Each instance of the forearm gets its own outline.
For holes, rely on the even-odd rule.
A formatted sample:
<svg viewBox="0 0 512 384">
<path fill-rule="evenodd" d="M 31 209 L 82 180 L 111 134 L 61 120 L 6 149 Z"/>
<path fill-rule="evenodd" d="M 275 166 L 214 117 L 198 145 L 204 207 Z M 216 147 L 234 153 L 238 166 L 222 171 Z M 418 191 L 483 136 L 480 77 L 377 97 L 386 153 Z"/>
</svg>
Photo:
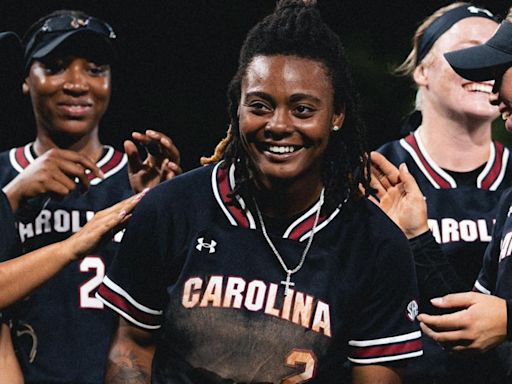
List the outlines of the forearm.
<svg viewBox="0 0 512 384">
<path fill-rule="evenodd" d="M 401 377 L 403 369 L 389 366 L 375 365 L 370 365 L 366 366 L 354 366 L 352 369 L 352 384 L 398 384 L 402 383 Z"/>
<path fill-rule="evenodd" d="M 47 246 L 10 260 L 0 263 L 0 308 L 3 308 L 21 299 L 42 284 L 48 280 L 73 260 L 74 256 L 71 244 L 65 241 Z"/>
<path fill-rule="evenodd" d="M 470 289 L 461 279 L 438 244 L 433 237 L 429 230 L 421 235 L 414 238 L 409 241 L 413 253 L 421 298 L 422 298 L 424 303 L 432 298 L 439 297 L 452 293 L 466 291 Z"/>
<path fill-rule="evenodd" d="M 16 186 L 16 184 L 14 180 L 12 182 L 7 185 L 3 188 L 3 191 L 7 197 L 8 200 L 10 205 L 13 212 L 16 212 L 19 208 L 22 197 L 22 196 L 19 190 Z"/>
<path fill-rule="evenodd" d="M 507 340 L 512 341 L 512 299 L 508 299 L 507 301 L 506 299 L 506 309 L 507 319 L 506 334 Z"/>
<path fill-rule="evenodd" d="M 1 382 L 12 384 L 23 384 L 24 381 L 22 373 L 13 348 L 9 328 L 4 324 L 0 323 L 0 372 Z"/>
<path fill-rule="evenodd" d="M 129 325 L 121 318 L 119 327 L 112 343 L 107 362 L 105 381 L 106 384 L 149 384 L 151 381 L 151 366 L 155 348 L 152 338 L 148 332 L 137 329 Z"/>
</svg>

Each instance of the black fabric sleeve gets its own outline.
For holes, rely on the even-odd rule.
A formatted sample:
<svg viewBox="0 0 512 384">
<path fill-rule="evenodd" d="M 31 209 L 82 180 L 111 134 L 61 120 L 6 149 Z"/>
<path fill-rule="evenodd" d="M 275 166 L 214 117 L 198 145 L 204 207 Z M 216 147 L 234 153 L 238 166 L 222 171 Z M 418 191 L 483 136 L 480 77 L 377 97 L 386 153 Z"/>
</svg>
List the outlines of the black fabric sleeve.
<svg viewBox="0 0 512 384">
<path fill-rule="evenodd" d="M 508 299 L 507 301 L 506 299 L 507 313 L 507 340 L 512 341 L 512 299 Z"/>
<path fill-rule="evenodd" d="M 430 304 L 430 299 L 443 296 L 450 293 L 467 291 L 467 288 L 454 269 L 429 230 L 422 234 L 409 240 L 409 243 L 413 253 L 417 276 L 420 295 L 420 305 L 423 311 L 432 314 L 436 314 L 447 313 L 447 311 L 438 309 L 434 307 Z"/>
</svg>

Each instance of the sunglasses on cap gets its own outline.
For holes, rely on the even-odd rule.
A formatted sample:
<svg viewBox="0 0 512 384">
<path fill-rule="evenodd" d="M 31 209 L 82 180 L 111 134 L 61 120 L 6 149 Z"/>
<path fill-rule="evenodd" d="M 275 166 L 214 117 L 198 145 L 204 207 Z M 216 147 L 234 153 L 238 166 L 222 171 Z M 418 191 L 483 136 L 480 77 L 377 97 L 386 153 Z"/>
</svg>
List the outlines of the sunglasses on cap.
<svg viewBox="0 0 512 384">
<path fill-rule="evenodd" d="M 86 33 L 103 38 L 105 42 L 109 42 L 115 39 L 116 35 L 109 24 L 97 18 L 89 16 L 84 18 L 71 15 L 62 15 L 48 18 L 40 28 L 32 35 L 25 48 L 24 63 L 25 61 L 25 71 L 27 71 L 33 59 L 39 59 L 45 56 L 61 45 L 65 41 L 69 38 L 79 33 Z"/>
<path fill-rule="evenodd" d="M 94 17 L 89 17 L 84 19 L 69 15 L 64 15 L 47 19 L 38 32 L 33 36 L 31 40 L 35 40 L 42 33 L 47 33 L 64 32 L 81 29 L 82 28 L 92 31 L 114 40 L 116 36 L 111 26 L 107 23 Z"/>
</svg>

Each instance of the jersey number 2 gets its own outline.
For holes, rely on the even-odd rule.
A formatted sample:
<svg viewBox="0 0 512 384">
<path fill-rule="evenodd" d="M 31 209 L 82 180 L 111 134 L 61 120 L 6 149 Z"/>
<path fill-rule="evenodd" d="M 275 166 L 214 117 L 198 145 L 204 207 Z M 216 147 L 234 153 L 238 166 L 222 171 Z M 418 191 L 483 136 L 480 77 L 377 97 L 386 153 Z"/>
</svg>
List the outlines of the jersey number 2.
<svg viewBox="0 0 512 384">
<path fill-rule="evenodd" d="M 95 271 L 95 275 L 80 286 L 80 308 L 86 308 L 103 309 L 104 306 L 102 302 L 96 298 L 94 296 L 96 290 L 102 282 L 105 274 L 105 266 L 101 258 L 97 256 L 87 256 L 80 262 L 80 272 L 86 272 Z"/>
<path fill-rule="evenodd" d="M 282 380 L 280 384 L 295 384 L 304 383 L 308 381 L 314 377 L 317 360 L 315 354 L 309 350 L 293 349 L 287 356 L 285 360 L 286 365 L 292 367 L 302 367 L 302 372 L 287 377 Z"/>
</svg>

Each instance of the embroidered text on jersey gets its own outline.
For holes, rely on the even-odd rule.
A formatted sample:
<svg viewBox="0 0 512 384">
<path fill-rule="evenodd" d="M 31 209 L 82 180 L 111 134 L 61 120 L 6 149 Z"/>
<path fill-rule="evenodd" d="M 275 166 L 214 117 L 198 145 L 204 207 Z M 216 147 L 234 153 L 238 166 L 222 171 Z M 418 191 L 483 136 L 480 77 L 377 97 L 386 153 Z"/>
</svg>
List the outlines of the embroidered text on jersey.
<svg viewBox="0 0 512 384">
<path fill-rule="evenodd" d="M 477 241 L 484 242 L 490 242 L 492 230 L 485 219 L 472 220 L 466 219 L 459 221 L 453 218 L 443 218 L 439 220 L 433 219 L 428 219 L 428 224 L 436 241 L 440 244 L 462 241 L 467 242 L 473 242 Z"/>
</svg>

